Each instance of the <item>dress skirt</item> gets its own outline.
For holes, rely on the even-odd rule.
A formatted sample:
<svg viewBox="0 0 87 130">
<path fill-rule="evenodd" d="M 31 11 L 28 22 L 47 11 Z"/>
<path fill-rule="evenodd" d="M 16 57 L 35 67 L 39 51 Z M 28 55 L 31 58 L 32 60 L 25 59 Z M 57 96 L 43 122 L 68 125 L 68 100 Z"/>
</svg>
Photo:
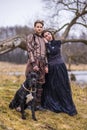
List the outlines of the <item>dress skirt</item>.
<svg viewBox="0 0 87 130">
<path fill-rule="evenodd" d="M 73 101 L 72 96 L 71 88 L 70 86 L 68 74 L 66 67 L 64 63 L 59 63 L 61 64 L 55 63 L 57 64 L 49 64 L 49 72 L 50 73 L 46 74 L 46 82 L 43 86 L 42 102 L 42 106 L 49 110 L 50 110 L 54 112 L 58 112 L 56 113 L 62 112 L 66 113 L 72 116 L 73 115 L 75 115 L 77 113 L 76 108 Z"/>
</svg>

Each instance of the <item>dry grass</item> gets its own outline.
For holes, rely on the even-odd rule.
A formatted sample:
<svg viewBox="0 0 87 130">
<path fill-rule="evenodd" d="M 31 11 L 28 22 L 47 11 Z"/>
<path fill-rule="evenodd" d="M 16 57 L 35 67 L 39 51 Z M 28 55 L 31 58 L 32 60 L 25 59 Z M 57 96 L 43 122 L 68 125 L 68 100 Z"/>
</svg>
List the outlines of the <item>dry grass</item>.
<svg viewBox="0 0 87 130">
<path fill-rule="evenodd" d="M 87 70 L 87 64 L 82 64 L 74 65 L 76 64 L 71 64 L 71 70 L 84 70 L 82 71 Z M 68 64 L 67 67 L 68 69 Z"/>
<path fill-rule="evenodd" d="M 0 62 L 0 72 L 3 72 L 1 73 L 6 72 L 16 72 L 18 70 L 20 72 L 24 72 L 25 70 L 26 64 L 18 65 L 20 64 L 14 64 L 6 62 Z"/>
<path fill-rule="evenodd" d="M 73 96 L 73 99 L 77 108 L 78 112 L 77 116 L 71 117 L 69 115 L 62 113 L 57 114 L 50 111 L 36 111 L 36 116 L 38 120 L 37 122 L 33 121 L 31 117 L 31 112 L 30 110 L 26 110 L 26 114 L 27 118 L 26 120 L 23 120 L 19 117 L 21 117 L 20 113 L 19 113 L 14 110 L 10 110 L 8 107 L 9 103 L 14 95 L 14 94 L 18 88 L 19 88 L 21 83 L 23 82 L 25 78 L 24 75 L 16 76 L 5 75 L 0 73 L 0 130 L 37 130 L 87 130 L 87 85 L 85 88 L 81 88 L 77 85 L 74 83 L 71 84 Z M 17 65 L 9 64 L 1 63 L 3 64 L 2 67 L 0 62 L 0 65 L 0 72 L 15 71 L 20 71 L 24 72 L 25 68 L 25 65 Z M 1 68 L 5 68 L 7 70 L 1 69 Z"/>
<path fill-rule="evenodd" d="M 0 62 L 0 72 L 9 72 L 13 71 L 11 72 L 15 71 L 14 72 L 18 70 L 20 72 L 25 72 L 26 64 L 18 65 L 20 64 L 13 64 L 6 62 Z M 71 70 L 87 70 L 87 64 L 77 64 L 79 65 L 72 64 L 71 66 Z M 68 65 L 66 63 L 66 65 L 68 69 Z"/>
</svg>

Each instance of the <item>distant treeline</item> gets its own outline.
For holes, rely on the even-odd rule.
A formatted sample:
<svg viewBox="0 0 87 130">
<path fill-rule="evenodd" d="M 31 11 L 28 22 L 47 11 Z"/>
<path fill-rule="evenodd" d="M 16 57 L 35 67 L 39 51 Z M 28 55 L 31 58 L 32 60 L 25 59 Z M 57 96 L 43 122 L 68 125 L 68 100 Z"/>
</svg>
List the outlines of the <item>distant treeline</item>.
<svg viewBox="0 0 87 130">
<path fill-rule="evenodd" d="M 68 63 L 70 59 L 71 64 L 72 63 L 77 64 L 81 63 L 86 64 L 87 62 L 87 45 L 85 45 L 81 43 L 65 43 L 67 44 L 63 44 L 62 47 L 62 54 L 65 61 L 66 62 Z M 27 27 L 29 26 L 20 27 L 22 26 L 15 26 L 13 27 L 9 27 L 3 28 L 5 27 L 0 28 L 0 41 L 2 41 L 8 38 L 10 38 L 17 35 L 25 34 L 26 36 L 34 31 L 32 30 L 34 29 Z M 27 51 L 25 51 L 19 48 L 16 49 L 11 51 L 7 53 L 0 56 L 0 61 L 5 61 L 12 62 L 20 64 L 21 62 L 21 64 L 26 63 L 27 59 Z"/>
</svg>

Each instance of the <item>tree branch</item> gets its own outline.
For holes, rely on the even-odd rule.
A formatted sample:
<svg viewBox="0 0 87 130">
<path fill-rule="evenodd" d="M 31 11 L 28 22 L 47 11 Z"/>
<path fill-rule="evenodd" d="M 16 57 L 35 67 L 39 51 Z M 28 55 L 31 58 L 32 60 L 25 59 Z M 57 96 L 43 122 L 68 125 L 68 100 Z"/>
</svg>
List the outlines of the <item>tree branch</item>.
<svg viewBox="0 0 87 130">
<path fill-rule="evenodd" d="M 85 43 L 83 44 L 87 45 L 87 40 L 83 39 L 66 39 L 62 41 L 63 45 L 65 43 L 71 42 L 74 43 L 72 42 L 76 43 L 74 42 L 78 43 L 76 42 Z"/>
<path fill-rule="evenodd" d="M 79 22 L 76 22 L 76 24 L 79 24 L 87 28 L 87 25 Z"/>
<path fill-rule="evenodd" d="M 66 26 L 70 24 L 68 23 L 67 23 L 58 29 L 54 31 L 54 35 L 55 34 L 60 31 Z"/>
<path fill-rule="evenodd" d="M 70 30 L 73 25 L 76 24 L 77 19 L 83 15 L 87 14 L 87 10 L 85 10 L 83 9 L 82 13 L 78 13 L 78 15 L 76 15 L 76 18 L 75 16 L 67 27 L 64 33 L 63 34 L 63 38 L 67 39 L 65 38 L 67 37 Z"/>
</svg>

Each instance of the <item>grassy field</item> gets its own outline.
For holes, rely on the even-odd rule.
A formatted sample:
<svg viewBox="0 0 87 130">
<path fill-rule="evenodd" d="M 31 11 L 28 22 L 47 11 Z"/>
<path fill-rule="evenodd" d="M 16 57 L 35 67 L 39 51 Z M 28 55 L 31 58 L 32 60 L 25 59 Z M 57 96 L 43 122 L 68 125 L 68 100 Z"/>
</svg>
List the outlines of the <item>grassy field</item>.
<svg viewBox="0 0 87 130">
<path fill-rule="evenodd" d="M 25 70 L 26 65 L 18 65 L 0 62 L 0 130 L 87 130 L 87 85 L 83 88 L 78 86 L 80 85 L 73 83 L 71 83 L 73 98 L 73 99 L 75 103 L 78 113 L 76 116 L 70 117 L 69 115 L 62 113 L 57 114 L 50 111 L 36 111 L 36 116 L 38 120 L 36 122 L 32 120 L 31 115 L 31 111 L 27 109 L 26 111 L 26 115 L 27 119 L 25 120 L 23 120 L 19 117 L 21 117 L 20 113 L 19 113 L 14 110 L 10 110 L 8 106 L 16 91 L 20 86 L 23 81 L 24 81 L 25 77 L 24 75 L 18 75 L 20 76 L 4 74 L 7 72 L 15 71 L 14 72 L 18 71 L 20 72 L 24 72 Z"/>
</svg>

